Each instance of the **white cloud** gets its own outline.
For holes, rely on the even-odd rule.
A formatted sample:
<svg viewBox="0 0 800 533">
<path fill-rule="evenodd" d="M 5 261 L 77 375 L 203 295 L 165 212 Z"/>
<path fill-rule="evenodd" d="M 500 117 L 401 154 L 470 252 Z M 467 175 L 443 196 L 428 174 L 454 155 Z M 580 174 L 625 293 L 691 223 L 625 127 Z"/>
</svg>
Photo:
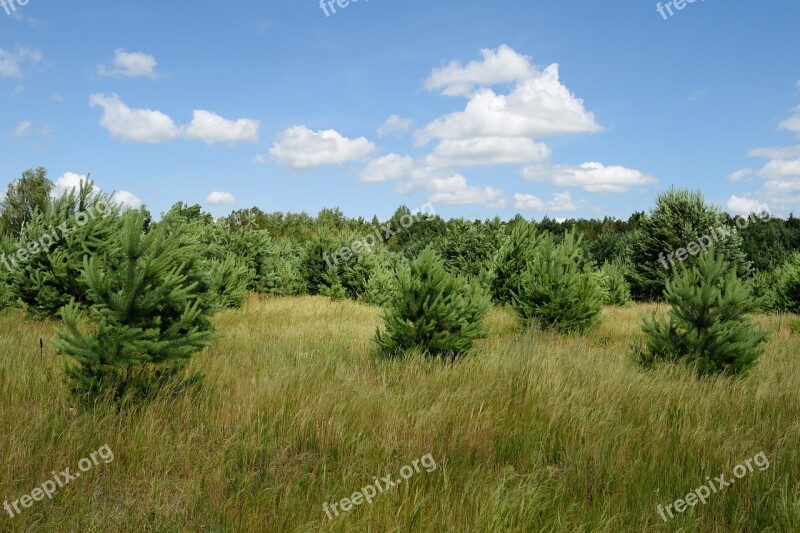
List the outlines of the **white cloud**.
<svg viewBox="0 0 800 533">
<path fill-rule="evenodd" d="M 408 156 L 403 156 L 393 153 L 369 161 L 360 174 L 361 181 L 366 182 L 378 182 L 399 180 L 410 175 L 415 167 L 415 163 L 412 157 Z"/>
<path fill-rule="evenodd" d="M 70 172 L 67 172 L 55 180 L 53 188 L 50 193 L 50 197 L 57 198 L 74 190 L 76 194 L 80 188 L 81 184 L 88 183 L 88 176 L 78 174 Z M 97 186 L 93 186 L 93 191 L 95 194 L 100 192 L 100 190 Z"/>
<path fill-rule="evenodd" d="M 267 158 L 263 155 L 262 154 L 258 154 L 252 159 L 253 163 L 259 164 L 263 164 L 267 162 Z"/>
<path fill-rule="evenodd" d="M 18 46 L 12 51 L 8 51 L 0 48 L 0 77 L 13 78 L 21 78 L 23 75 L 23 64 L 27 63 L 36 65 L 44 59 L 42 53 L 37 49 L 33 49 Z"/>
<path fill-rule="evenodd" d="M 533 181 L 548 181 L 557 186 L 575 186 L 582 187 L 586 192 L 605 193 L 620 193 L 627 192 L 635 186 L 653 185 L 659 183 L 655 178 L 637 170 L 619 166 L 607 166 L 597 162 L 587 162 L 578 166 L 558 165 L 552 167 L 540 166 L 525 167 L 522 171 L 523 177 Z"/>
<path fill-rule="evenodd" d="M 133 109 L 124 104 L 116 94 L 109 96 L 98 93 L 90 96 L 90 105 L 94 107 L 99 106 L 104 109 L 100 124 L 109 131 L 113 138 L 124 141 L 139 143 L 158 143 L 183 138 L 202 141 L 211 144 L 218 142 L 227 142 L 232 144 L 238 142 L 257 142 L 260 124 L 257 120 L 243 119 L 231 121 L 209 111 L 197 110 L 193 111 L 193 121 L 187 126 L 179 127 L 171 117 L 159 111 L 147 109 Z"/>
<path fill-rule="evenodd" d="M 377 129 L 377 135 L 381 138 L 386 137 L 395 132 L 405 132 L 410 130 L 414 123 L 412 119 L 402 118 L 398 115 L 392 115 Z"/>
<path fill-rule="evenodd" d="M 557 64 L 553 64 L 540 71 L 529 64 L 525 69 L 515 66 L 506 70 L 494 68 L 485 71 L 477 67 L 470 69 L 469 65 L 459 70 L 451 65 L 446 76 L 440 75 L 441 80 L 428 82 L 430 87 L 442 87 L 454 94 L 465 94 L 465 88 L 470 87 L 469 101 L 464 111 L 450 114 L 438 118 L 414 134 L 417 142 L 424 145 L 432 139 L 465 139 L 477 137 L 528 137 L 533 138 L 568 133 L 590 133 L 603 130 L 596 121 L 593 114 L 585 109 L 582 100 L 577 98 L 560 82 Z M 480 88 L 472 92 L 472 85 L 481 82 L 485 84 L 495 83 L 502 78 L 509 80 L 513 78 L 514 86 L 509 95 L 497 94 L 490 88 Z"/>
<path fill-rule="evenodd" d="M 795 114 L 789 118 L 785 120 L 779 125 L 779 129 L 791 131 L 800 134 L 800 107 L 798 107 L 793 110 Z"/>
<path fill-rule="evenodd" d="M 450 191 L 439 192 L 434 194 L 428 198 L 428 202 L 436 204 L 455 205 L 469 205 L 478 204 L 490 208 L 506 208 L 506 200 L 503 191 L 489 186 L 483 188 L 479 187 L 465 185 L 465 187 Z"/>
<path fill-rule="evenodd" d="M 23 120 L 9 135 L 9 137 L 14 138 L 23 137 L 29 135 L 31 128 L 32 124 L 30 120 Z"/>
<path fill-rule="evenodd" d="M 404 179 L 399 179 L 395 192 L 406 194 L 421 191 L 432 193 L 427 202 L 455 205 L 478 204 L 491 208 L 502 208 L 506 206 L 506 199 L 502 190 L 489 186 L 481 187 L 468 185 L 466 177 L 460 174 L 449 170 L 434 167 L 418 166 L 412 170 Z"/>
<path fill-rule="evenodd" d="M 729 199 L 727 203 L 728 210 L 736 214 L 743 215 L 748 215 L 752 213 L 759 214 L 765 212 L 770 212 L 769 207 L 764 203 L 758 201 L 758 200 L 732 195 Z"/>
<path fill-rule="evenodd" d="M 117 49 L 114 56 L 112 69 L 107 69 L 105 65 L 100 65 L 96 68 L 99 76 L 120 77 L 147 77 L 153 79 L 157 77 L 155 70 L 157 63 L 153 55 L 137 52 L 128 52 L 122 49 Z"/>
<path fill-rule="evenodd" d="M 120 206 L 123 208 L 138 209 L 143 205 L 143 201 L 128 191 L 121 190 L 114 193 L 111 197 L 111 202 Z"/>
<path fill-rule="evenodd" d="M 459 95 L 464 96 L 469 94 L 477 86 L 490 86 L 502 83 L 508 83 L 530 79 L 536 76 L 536 70 L 528 57 L 520 54 L 504 44 L 495 50 L 489 49 L 481 49 L 482 61 L 471 61 L 465 66 L 453 59 L 447 66 L 433 70 L 430 76 L 425 82 L 425 87 L 430 91 L 440 91 L 446 95 L 455 96 Z"/>
<path fill-rule="evenodd" d="M 550 151 L 547 146 L 527 138 L 479 137 L 475 138 L 459 140 L 453 139 L 447 139 L 440 142 L 426 160 L 429 165 L 445 167 L 466 167 L 483 165 L 522 164 L 546 160 L 550 157 Z"/>
<path fill-rule="evenodd" d="M 792 145 L 794 146 L 758 148 L 752 149 L 747 153 L 751 157 L 758 157 L 770 159 L 781 159 L 800 158 L 800 145 Z"/>
<path fill-rule="evenodd" d="M 304 126 L 293 126 L 278 134 L 269 154 L 275 159 L 280 166 L 296 170 L 306 170 L 329 165 L 341 165 L 350 161 L 362 161 L 375 150 L 375 145 L 364 137 L 350 139 L 333 130 L 313 131 Z"/>
<path fill-rule="evenodd" d="M 185 136 L 190 139 L 197 139 L 209 144 L 220 142 L 234 143 L 239 142 L 258 142 L 260 122 L 256 120 L 242 119 L 234 121 L 226 119 L 214 113 L 203 110 L 194 110 L 193 115 L 193 120 L 185 129 Z"/>
<path fill-rule="evenodd" d="M 745 168 L 734 172 L 729 175 L 727 179 L 731 181 L 739 181 L 753 174 L 753 169 L 749 168 Z"/>
<path fill-rule="evenodd" d="M 110 97 L 97 93 L 90 96 L 90 103 L 92 107 L 99 106 L 103 108 L 101 123 L 111 134 L 114 139 L 138 143 L 157 143 L 175 139 L 180 135 L 180 130 L 170 116 L 159 111 L 144 109 L 132 109 L 125 105 L 115 93 Z"/>
<path fill-rule="evenodd" d="M 236 203 L 236 199 L 234 195 L 228 192 L 223 192 L 215 191 L 210 193 L 207 197 L 205 201 L 207 204 L 214 205 L 220 205 L 224 204 L 228 205 Z"/>
<path fill-rule="evenodd" d="M 768 162 L 758 173 L 759 176 L 766 179 L 773 179 L 797 177 L 800 176 L 800 159 L 792 160 L 776 159 Z"/>
<path fill-rule="evenodd" d="M 575 211 L 584 206 L 584 202 L 575 203 L 568 191 L 559 193 L 555 193 L 552 200 L 547 202 L 533 195 L 518 193 L 514 195 L 516 209 L 527 210 L 545 212 L 560 212 Z"/>
</svg>

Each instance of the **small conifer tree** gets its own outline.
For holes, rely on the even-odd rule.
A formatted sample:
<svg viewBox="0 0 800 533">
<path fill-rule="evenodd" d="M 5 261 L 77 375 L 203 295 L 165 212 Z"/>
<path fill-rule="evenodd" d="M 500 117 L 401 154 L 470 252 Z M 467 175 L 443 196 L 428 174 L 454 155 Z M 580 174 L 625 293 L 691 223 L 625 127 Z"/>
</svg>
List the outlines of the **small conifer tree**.
<svg viewBox="0 0 800 533">
<path fill-rule="evenodd" d="M 755 304 L 745 283 L 739 280 L 722 255 L 713 250 L 700 256 L 694 266 L 681 268 L 680 273 L 666 283 L 665 297 L 671 307 L 667 321 L 657 320 L 654 312 L 652 319 L 643 319 L 642 328 L 645 335 L 644 346 L 634 345 L 634 353 L 642 365 L 649 366 L 658 361 L 682 361 L 695 364 L 700 375 L 719 373 L 733 375 L 743 373 L 753 366 L 763 350 L 761 344 L 768 338 L 768 333 L 755 327 L 745 314 L 753 310 Z"/>
<path fill-rule="evenodd" d="M 397 289 L 384 312 L 385 331 L 378 330 L 376 334 L 377 354 L 388 358 L 401 357 L 412 350 L 418 350 L 430 356 L 453 359 L 469 351 L 475 340 L 488 335 L 488 327 L 481 321 L 490 307 L 490 298 L 476 284 L 468 282 L 447 272 L 441 258 L 429 248 L 425 250 L 409 265 L 400 265 L 397 275 Z"/>
<path fill-rule="evenodd" d="M 146 234 L 144 230 L 145 217 L 142 212 L 131 211 L 123 215 L 121 231 L 110 239 L 106 256 L 86 256 L 81 274 L 87 290 L 89 328 L 81 329 L 82 311 L 75 301 L 64 307 L 61 312 L 66 328 L 58 331 L 57 349 L 74 361 L 65 368 L 71 391 L 82 399 L 90 401 L 100 396 L 106 396 L 116 401 L 152 393 L 179 371 L 191 355 L 209 343 L 213 334 L 208 315 L 207 294 L 201 291 L 193 273 L 188 270 L 201 250 L 196 246 L 187 246 L 181 236 L 174 233 L 182 229 L 162 224 Z"/>
<path fill-rule="evenodd" d="M 490 284 L 493 300 L 500 304 L 510 304 L 513 299 L 513 294 L 518 292 L 522 275 L 527 268 L 529 259 L 542 243 L 543 235 L 538 233 L 534 224 L 520 219 L 515 225 L 510 235 L 508 235 L 494 257 L 492 265 L 492 273 L 490 277 Z"/>
<path fill-rule="evenodd" d="M 781 310 L 793 313 L 800 314 L 800 254 L 796 254 L 781 268 L 775 289 L 775 298 L 777 307 Z"/>
<path fill-rule="evenodd" d="M 556 244 L 551 234 L 547 234 L 531 255 L 520 279 L 519 289 L 515 295 L 512 304 L 525 325 L 536 322 L 545 327 L 550 327 L 560 332 L 584 331 L 597 321 L 602 308 L 602 293 L 596 279 L 596 275 L 586 266 L 582 255 L 581 240 L 573 230 L 567 233 L 562 243 Z"/>
</svg>

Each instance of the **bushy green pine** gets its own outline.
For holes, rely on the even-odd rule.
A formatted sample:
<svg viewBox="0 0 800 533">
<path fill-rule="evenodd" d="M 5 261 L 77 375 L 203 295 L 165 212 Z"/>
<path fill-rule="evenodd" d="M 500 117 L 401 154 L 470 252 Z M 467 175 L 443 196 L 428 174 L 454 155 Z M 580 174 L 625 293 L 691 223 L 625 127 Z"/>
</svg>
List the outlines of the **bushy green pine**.
<svg viewBox="0 0 800 533">
<path fill-rule="evenodd" d="M 219 308 L 239 308 L 243 305 L 253 278 L 253 273 L 242 259 L 230 252 L 223 260 L 211 259 L 208 264 L 211 281 L 211 291 L 214 305 Z"/>
<path fill-rule="evenodd" d="M 488 335 L 488 328 L 482 321 L 490 306 L 490 298 L 474 283 L 470 283 L 447 272 L 441 258 L 430 249 L 425 249 L 409 266 L 400 265 L 397 275 L 397 291 L 392 297 L 384 313 L 385 331 L 376 331 L 377 355 L 389 358 L 401 357 L 410 352 L 417 350 L 430 356 L 453 359 L 469 351 L 475 340 Z"/>
<path fill-rule="evenodd" d="M 18 260 L 12 265 L 11 287 L 14 298 L 27 305 L 28 313 L 39 318 L 56 317 L 61 308 L 72 300 L 83 305 L 87 289 L 80 275 L 84 257 L 95 255 L 101 256 L 107 253 L 107 244 L 119 229 L 119 207 L 113 204 L 107 195 L 95 192 L 92 183 L 88 181 L 81 184 L 80 188 L 56 199 L 45 211 L 35 210 L 30 221 L 23 229 L 16 248 L 32 251 L 24 260 Z"/>
<path fill-rule="evenodd" d="M 109 238 L 107 254 L 85 257 L 81 276 L 87 288 L 87 299 L 90 306 L 87 328 L 82 329 L 82 311 L 75 301 L 61 311 L 66 328 L 58 331 L 57 349 L 72 359 L 66 370 L 71 390 L 80 398 L 88 401 L 103 396 L 119 401 L 151 394 L 178 373 L 191 355 L 210 343 L 213 334 L 203 293 L 190 269 L 200 251 L 197 246 L 185 246 L 185 240 L 174 233 L 186 228 L 161 225 L 146 234 L 144 229 L 145 217 L 142 212 L 130 211 L 123 215 L 121 231 Z"/>
<path fill-rule="evenodd" d="M 698 372 L 703 375 L 718 373 L 733 375 L 743 373 L 755 364 L 763 349 L 761 345 L 768 337 L 768 333 L 756 328 L 745 315 L 753 309 L 753 300 L 746 284 L 739 279 L 720 254 L 711 251 L 698 257 L 696 264 L 689 267 L 681 267 L 679 274 L 667 282 L 665 297 L 671 307 L 667 321 L 659 321 L 654 314 L 651 319 L 643 318 L 642 329 L 645 335 L 644 345 L 634 345 L 634 354 L 643 365 L 649 366 L 658 361 L 682 361 L 696 365 Z"/>
<path fill-rule="evenodd" d="M 620 260 L 615 260 L 610 262 L 606 262 L 597 272 L 598 276 L 598 282 L 603 295 L 603 304 L 613 306 L 624 306 L 630 303 L 631 299 L 630 287 L 626 279 L 626 267 Z"/>
<path fill-rule="evenodd" d="M 529 260 L 541 244 L 543 239 L 543 234 L 538 233 L 535 225 L 523 220 L 516 222 L 512 231 L 505 239 L 493 259 L 490 280 L 490 287 L 493 300 L 500 304 L 510 304 L 513 299 L 513 295 L 519 291 L 522 276 L 528 265 Z"/>
<path fill-rule="evenodd" d="M 675 268 L 666 258 L 668 254 L 674 254 L 680 249 L 687 249 L 691 244 L 704 236 L 716 241 L 714 245 L 740 277 L 744 278 L 750 273 L 751 267 L 743 250 L 743 240 L 735 225 L 728 222 L 724 213 L 717 208 L 706 203 L 702 193 L 679 189 L 670 189 L 658 195 L 655 208 L 640 220 L 638 229 L 631 237 L 631 286 L 634 298 L 638 300 L 652 300 L 661 298 L 667 281 L 674 273 Z M 689 255 L 686 264 L 692 264 L 697 258 Z M 673 256 L 672 261 L 677 265 L 682 263 Z M 720 227 L 727 227 L 726 231 L 719 231 Z M 699 256 L 707 253 L 701 250 Z"/>
<path fill-rule="evenodd" d="M 519 282 L 519 289 L 513 298 L 512 305 L 525 325 L 534 322 L 541 326 L 552 328 L 559 332 L 584 331 L 598 321 L 602 306 L 602 294 L 595 275 L 585 264 L 582 253 L 581 242 L 574 229 L 567 233 L 561 243 L 556 244 L 551 234 L 546 234 L 541 242 L 531 254 Z"/>
<path fill-rule="evenodd" d="M 775 299 L 777 308 L 784 311 L 800 314 L 800 254 L 796 254 L 781 268 L 775 289 Z"/>
</svg>

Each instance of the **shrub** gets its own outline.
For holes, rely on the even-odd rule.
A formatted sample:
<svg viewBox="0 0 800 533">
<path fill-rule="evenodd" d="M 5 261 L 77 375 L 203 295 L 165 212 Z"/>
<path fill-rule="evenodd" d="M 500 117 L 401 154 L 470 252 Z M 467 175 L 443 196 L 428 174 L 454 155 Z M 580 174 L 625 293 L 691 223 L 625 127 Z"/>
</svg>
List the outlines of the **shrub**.
<svg viewBox="0 0 800 533">
<path fill-rule="evenodd" d="M 765 312 L 774 311 L 778 310 L 776 289 L 776 285 L 780 276 L 780 269 L 758 272 L 748 281 L 748 285 L 755 304 L 755 309 Z"/>
<path fill-rule="evenodd" d="M 516 223 L 510 235 L 506 237 L 493 259 L 490 280 L 490 287 L 492 296 L 495 302 L 502 304 L 510 304 L 513 298 L 513 294 L 518 292 L 523 273 L 527 267 L 529 258 L 541 244 L 543 236 L 537 232 L 536 226 L 526 221 L 522 220 Z"/>
<path fill-rule="evenodd" d="M 210 284 L 213 304 L 219 308 L 240 308 L 244 303 L 254 274 L 239 257 L 229 253 L 224 260 L 213 259 L 208 262 L 208 266 L 211 280 Z"/>
<path fill-rule="evenodd" d="M 776 305 L 780 310 L 800 314 L 800 254 L 795 254 L 790 261 L 785 264 L 781 269 L 775 288 L 775 297 Z"/>
<path fill-rule="evenodd" d="M 703 375 L 718 373 L 733 375 L 745 372 L 755 364 L 763 349 L 761 345 L 768 336 L 768 332 L 757 329 L 744 314 L 753 310 L 753 302 L 747 287 L 719 254 L 710 252 L 699 257 L 695 266 L 681 268 L 680 273 L 666 284 L 665 298 L 671 306 L 668 321 L 658 321 L 654 313 L 651 319 L 643 319 L 642 328 L 645 335 L 645 346 L 635 345 L 634 352 L 640 363 L 648 367 L 658 361 L 682 361 L 696 365 L 698 372 Z"/>
<path fill-rule="evenodd" d="M 86 256 L 81 277 L 87 289 L 87 299 L 91 306 L 88 317 L 89 325 L 84 332 L 80 327 L 82 311 L 75 301 L 64 307 L 61 312 L 66 329 L 59 330 L 56 345 L 60 353 L 70 356 L 75 364 L 67 364 L 66 373 L 71 391 L 80 398 L 89 402 L 102 395 L 118 402 L 151 394 L 178 374 L 190 356 L 210 342 L 213 335 L 204 294 L 190 269 L 201 250 L 196 246 L 187 246 L 185 237 L 177 233 L 189 227 L 162 225 L 145 235 L 144 229 L 145 217 L 142 212 L 131 211 L 123 215 L 123 230 L 109 239 L 108 253 L 102 256 Z"/>
<path fill-rule="evenodd" d="M 11 276 L 11 285 L 14 298 L 26 304 L 30 315 L 40 318 L 56 317 L 63 306 L 72 301 L 84 305 L 87 289 L 80 274 L 85 257 L 94 255 L 103 256 L 107 254 L 107 246 L 119 229 L 119 210 L 105 194 L 94 194 L 92 182 L 83 182 L 78 192 L 71 192 L 58 198 L 44 211 L 36 210 L 30 223 L 23 228 L 17 249 L 38 249 L 24 262 L 19 262 L 13 269 Z"/>
<path fill-rule="evenodd" d="M 750 273 L 750 267 L 742 248 L 742 238 L 734 226 L 727 224 L 726 216 L 717 208 L 706 204 L 702 193 L 671 189 L 658 195 L 655 208 L 641 219 L 639 228 L 631 237 L 631 263 L 632 269 L 630 278 L 633 295 L 638 300 L 661 298 L 668 279 L 673 275 L 675 269 L 666 259 L 666 255 L 688 247 L 702 237 L 717 234 L 718 242 L 715 246 L 739 276 L 744 278 Z M 718 234 L 717 229 L 726 225 L 732 232 L 727 236 Z M 693 263 L 697 258 L 689 256 L 688 264 Z M 676 266 L 682 263 L 677 259 L 672 258 Z M 700 256 L 708 252 L 700 251 Z M 661 258 L 667 263 L 666 268 Z"/>
<path fill-rule="evenodd" d="M 385 331 L 376 331 L 377 355 L 389 358 L 401 357 L 410 351 L 419 350 L 429 356 L 454 359 L 470 350 L 475 340 L 488 336 L 488 328 L 482 321 L 490 306 L 490 298 L 474 283 L 470 283 L 447 272 L 441 258 L 430 249 L 426 249 L 409 265 L 400 265 L 397 275 L 397 291 L 392 297 L 384 313 Z"/>
<path fill-rule="evenodd" d="M 624 306 L 630 303 L 631 299 L 630 287 L 626 279 L 626 267 L 619 261 L 607 262 L 598 270 L 598 283 L 602 292 L 604 305 L 619 306 Z"/>
<path fill-rule="evenodd" d="M 547 234 L 536 249 L 532 251 L 527 265 L 522 273 L 518 292 L 514 297 L 512 304 L 522 321 L 527 325 L 533 322 L 562 332 L 586 330 L 598 320 L 602 307 L 602 293 L 597 283 L 595 275 L 585 267 L 582 254 L 581 240 L 572 229 L 560 244 L 555 244 L 552 234 Z"/>
</svg>

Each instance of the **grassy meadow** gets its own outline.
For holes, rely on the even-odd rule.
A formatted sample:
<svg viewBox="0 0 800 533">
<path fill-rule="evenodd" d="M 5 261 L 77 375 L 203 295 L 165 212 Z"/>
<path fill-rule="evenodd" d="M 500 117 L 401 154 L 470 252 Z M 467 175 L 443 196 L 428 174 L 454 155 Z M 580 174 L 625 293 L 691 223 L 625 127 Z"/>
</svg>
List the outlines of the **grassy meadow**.
<svg viewBox="0 0 800 533">
<path fill-rule="evenodd" d="M 375 361 L 370 354 L 381 310 L 349 301 L 334 302 L 322 297 L 250 298 L 243 310 L 224 312 L 213 317 L 221 338 L 194 357 L 190 366 L 206 375 L 201 389 L 115 412 L 109 408 L 82 409 L 71 401 L 62 380 L 62 360 L 51 345 L 54 322 L 30 322 L 20 311 L 0 315 L 0 447 L 4 456 L 0 473 L 0 500 L 15 500 L 64 469 L 106 444 L 114 451 L 114 462 L 99 465 L 14 518 L 0 513 L 0 531 L 375 531 L 701 531 L 705 532 L 800 531 L 800 335 L 790 331 L 790 316 L 759 316 L 754 319 L 774 332 L 758 365 L 744 379 L 698 379 L 685 367 L 675 366 L 644 372 L 632 361 L 629 348 L 641 315 L 656 310 L 655 304 L 605 309 L 602 323 L 580 337 L 522 329 L 508 310 L 496 308 L 487 317 L 493 333 L 456 364 L 427 361 L 422 356 L 397 362 Z M 730 480 L 733 467 L 763 451 L 770 463 L 666 523 L 656 511 L 722 473 Z M 338 501 L 408 464 L 430 453 L 438 466 L 431 472 L 422 469 L 400 485 L 329 521 L 322 504 Z"/>
</svg>

